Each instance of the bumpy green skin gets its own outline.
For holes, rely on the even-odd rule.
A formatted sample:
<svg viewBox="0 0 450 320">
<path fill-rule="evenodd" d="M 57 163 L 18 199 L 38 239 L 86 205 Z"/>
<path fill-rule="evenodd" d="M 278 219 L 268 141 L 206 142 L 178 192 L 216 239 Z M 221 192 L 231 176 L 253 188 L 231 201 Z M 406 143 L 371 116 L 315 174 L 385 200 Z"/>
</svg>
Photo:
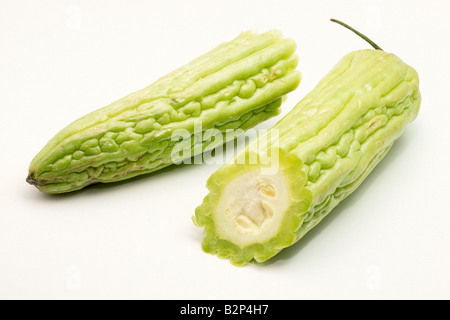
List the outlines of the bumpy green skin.
<svg viewBox="0 0 450 320">
<path fill-rule="evenodd" d="M 220 199 L 223 188 L 230 180 L 249 169 L 249 165 L 227 163 L 209 178 L 207 185 L 210 192 L 196 211 L 194 222 L 199 226 L 204 228 L 205 237 L 202 244 L 204 251 L 230 259 L 233 264 L 244 265 L 254 259 L 259 262 L 267 260 L 284 248 L 293 244 L 316 225 L 341 201 L 356 189 L 389 150 L 394 142 L 402 133 L 406 125 L 417 117 L 421 98 L 418 76 L 415 70 L 400 60 L 397 56 L 378 50 L 363 50 L 350 53 L 344 57 L 318 85 L 283 118 L 271 130 L 279 131 L 280 170 L 291 170 L 286 176 L 292 191 L 290 206 L 276 237 L 265 243 L 256 243 L 242 248 L 229 240 L 221 239 L 216 232 L 215 209 Z M 261 149 L 255 141 L 243 153 L 255 152 L 259 154 L 267 151 Z"/>
<path fill-rule="evenodd" d="M 300 73 L 295 69 L 299 60 L 295 54 L 296 44 L 292 39 L 283 39 L 280 31 L 273 30 L 259 35 L 250 31 L 241 34 L 233 40 L 222 44 L 211 51 L 144 88 L 77 120 L 58 133 L 31 162 L 27 181 L 46 193 L 62 193 L 77 190 L 91 184 L 118 181 L 157 170 L 172 164 L 171 153 L 176 142 L 170 138 L 176 129 L 185 129 L 194 135 L 194 123 L 201 123 L 203 130 L 214 128 L 224 133 L 228 129 L 246 129 L 279 113 L 282 97 L 297 87 L 300 81 Z M 192 147 L 192 151 L 186 158 L 218 145 L 213 142 L 198 141 Z"/>
</svg>

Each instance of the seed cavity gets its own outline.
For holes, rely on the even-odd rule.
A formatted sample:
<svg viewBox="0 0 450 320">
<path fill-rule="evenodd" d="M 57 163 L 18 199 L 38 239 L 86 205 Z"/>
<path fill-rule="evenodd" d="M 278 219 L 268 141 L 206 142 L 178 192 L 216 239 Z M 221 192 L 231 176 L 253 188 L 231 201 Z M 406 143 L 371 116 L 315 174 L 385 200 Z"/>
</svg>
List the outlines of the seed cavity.
<svg viewBox="0 0 450 320">
<path fill-rule="evenodd" d="M 259 191 L 263 194 L 269 197 L 275 197 L 275 190 L 273 186 L 269 184 L 265 184 L 261 186 L 260 185 Z"/>
<path fill-rule="evenodd" d="M 273 210 L 269 203 L 265 201 L 262 201 L 261 204 L 264 210 L 265 210 L 266 218 L 270 218 L 269 219 L 273 217 Z"/>
<path fill-rule="evenodd" d="M 241 232 L 248 232 L 255 231 L 257 227 L 254 223 L 254 222 L 244 215 L 241 215 L 236 218 L 236 221 L 234 225 L 236 229 L 237 229 Z"/>
<path fill-rule="evenodd" d="M 227 216 L 231 218 L 234 226 L 236 230 L 242 233 L 256 232 L 260 230 L 267 221 L 274 217 L 273 201 L 275 200 L 276 192 L 276 188 L 266 179 L 264 180 L 255 181 L 251 184 L 250 188 L 238 204 L 234 204 L 234 206 L 225 210 Z"/>
</svg>

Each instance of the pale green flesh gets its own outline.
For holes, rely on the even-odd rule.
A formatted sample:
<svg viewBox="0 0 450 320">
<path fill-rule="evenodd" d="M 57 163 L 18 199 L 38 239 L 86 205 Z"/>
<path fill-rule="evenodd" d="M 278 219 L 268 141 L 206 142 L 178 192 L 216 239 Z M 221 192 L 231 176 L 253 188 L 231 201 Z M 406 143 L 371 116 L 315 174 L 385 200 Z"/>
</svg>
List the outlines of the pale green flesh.
<svg viewBox="0 0 450 320">
<path fill-rule="evenodd" d="M 255 229 L 252 239 L 247 233 L 245 245 L 240 239 L 240 232 L 237 227 L 234 236 L 229 231 L 224 238 L 222 225 L 218 222 L 224 216 L 222 208 L 229 208 L 232 204 L 217 206 L 227 185 L 249 170 L 258 170 L 261 164 L 246 167 L 242 165 L 230 163 L 223 166 L 208 181 L 209 194 L 203 203 L 196 211 L 195 222 L 205 228 L 204 250 L 230 259 L 232 263 L 239 265 L 246 264 L 252 260 L 265 261 L 284 248 L 293 244 L 318 223 L 341 201 L 357 188 L 388 151 L 394 142 L 418 113 L 420 102 L 417 73 L 394 55 L 376 50 L 362 50 L 351 53 L 342 59 L 333 69 L 315 88 L 269 131 L 278 131 L 279 137 L 278 147 L 282 158 L 291 159 L 280 161 L 278 173 L 287 181 L 289 194 L 285 208 L 274 214 L 279 216 L 272 221 L 284 221 L 270 239 L 260 240 L 262 231 Z M 267 149 L 276 146 L 262 147 L 255 141 L 243 153 L 265 154 Z M 246 196 L 238 196 L 233 200 L 245 206 Z M 299 171 L 284 169 L 295 165 Z M 270 228 L 270 222 L 265 222 L 265 228 Z M 252 218 L 252 213 L 245 213 Z"/>
<path fill-rule="evenodd" d="M 295 52 L 296 46 L 293 40 L 282 38 L 279 31 L 273 30 L 259 35 L 253 32 L 244 32 L 235 39 L 221 45 L 186 65 L 176 70 L 147 87 L 77 120 L 59 132 L 41 151 L 30 164 L 28 181 L 45 193 L 62 193 L 80 189 L 90 184 L 100 182 L 112 182 L 155 171 L 172 164 L 171 152 L 176 142 L 170 138 L 176 129 L 186 129 L 193 135 L 196 123 L 201 123 L 202 130 L 217 129 L 225 134 L 227 129 L 247 129 L 279 113 L 282 97 L 297 87 L 300 81 L 300 73 L 295 70 L 298 62 Z M 200 141 L 186 158 L 194 156 L 199 152 L 214 148 L 217 144 Z"/>
</svg>

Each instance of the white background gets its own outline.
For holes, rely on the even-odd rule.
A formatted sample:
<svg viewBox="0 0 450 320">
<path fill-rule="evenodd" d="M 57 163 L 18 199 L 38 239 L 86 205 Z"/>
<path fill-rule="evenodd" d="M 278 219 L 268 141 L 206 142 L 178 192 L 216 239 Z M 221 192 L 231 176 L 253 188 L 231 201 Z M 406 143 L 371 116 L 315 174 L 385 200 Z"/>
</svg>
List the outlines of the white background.
<svg viewBox="0 0 450 320">
<path fill-rule="evenodd" d="M 440 1 L 197 1 L 1 1 L 0 20 L 0 151 L 0 298 L 51 299 L 406 299 L 450 299 L 450 150 L 450 115 L 449 64 L 450 2 Z M 269 128 L 296 104 L 346 53 L 369 46 L 349 31 L 328 21 L 332 17 L 343 20 L 367 34 L 385 50 L 396 54 L 418 71 L 423 101 L 418 118 L 409 126 L 384 160 L 355 192 L 298 243 L 265 264 L 236 267 L 201 250 L 202 230 L 192 225 L 191 216 L 206 194 L 205 181 L 220 165 L 195 165 L 179 167 L 111 186 L 95 186 L 67 196 L 46 196 L 24 181 L 32 158 L 57 131 L 80 116 L 144 87 L 158 78 L 247 29 L 262 32 L 275 27 L 297 42 L 303 79 L 298 89 L 289 95 L 281 115 L 257 127 Z"/>
</svg>

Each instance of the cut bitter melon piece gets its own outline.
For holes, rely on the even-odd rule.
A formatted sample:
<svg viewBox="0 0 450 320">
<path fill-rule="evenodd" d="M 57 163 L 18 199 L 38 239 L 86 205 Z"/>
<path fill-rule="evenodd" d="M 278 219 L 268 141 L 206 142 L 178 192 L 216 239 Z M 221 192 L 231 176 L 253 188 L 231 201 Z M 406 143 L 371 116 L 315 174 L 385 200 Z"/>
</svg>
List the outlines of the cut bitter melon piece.
<svg viewBox="0 0 450 320">
<path fill-rule="evenodd" d="M 236 134 L 259 123 L 278 114 L 283 97 L 298 86 L 301 75 L 296 69 L 298 63 L 295 41 L 284 38 L 278 30 L 272 30 L 261 34 L 250 31 L 244 32 L 230 42 L 226 42 L 195 60 L 163 77 L 147 87 L 77 120 L 59 132 L 38 154 L 31 162 L 27 181 L 46 193 L 62 193 L 77 190 L 91 184 L 113 182 L 152 172 L 216 147 L 233 136 L 228 130 L 234 129 Z M 174 157 L 177 130 L 185 130 L 193 142 L 189 152 Z M 218 130 L 225 138 L 205 141 L 196 139 L 203 132 L 194 132 L 197 124 L 201 124 L 201 130 Z"/>
<path fill-rule="evenodd" d="M 215 253 L 220 257 L 229 258 L 233 264 L 239 265 L 244 264 L 253 259 L 257 261 L 265 261 L 282 248 L 291 245 L 296 239 L 295 231 L 301 223 L 301 217 L 297 213 L 306 211 L 311 199 L 310 193 L 305 187 L 307 177 L 301 169 L 301 163 L 297 157 L 280 152 L 276 171 L 264 170 L 271 166 L 264 161 L 260 161 L 260 156 L 247 151 L 244 155 L 247 160 L 245 164 L 226 164 L 213 174 L 208 181 L 207 185 L 210 192 L 205 198 L 202 205 L 196 209 L 194 221 L 198 226 L 205 227 L 205 237 L 202 243 L 204 251 L 211 253 Z M 256 163 L 252 164 L 250 159 L 256 159 Z"/>
<path fill-rule="evenodd" d="M 265 135 L 276 133 L 277 143 L 260 143 L 264 136 L 249 145 L 210 177 L 207 183 L 209 193 L 197 209 L 193 218 L 195 224 L 204 228 L 204 238 L 202 245 L 204 251 L 229 259 L 233 264 L 244 265 L 253 260 L 260 262 L 268 260 L 283 249 L 295 243 L 306 233 L 319 223 L 335 206 L 356 189 L 373 169 L 383 158 L 408 124 L 417 116 L 420 103 L 419 82 L 417 72 L 394 55 L 378 50 L 359 50 L 346 55 L 319 84 Z M 272 162 L 262 161 L 263 155 L 275 153 L 279 155 Z M 238 159 L 246 159 L 245 164 Z"/>
</svg>

